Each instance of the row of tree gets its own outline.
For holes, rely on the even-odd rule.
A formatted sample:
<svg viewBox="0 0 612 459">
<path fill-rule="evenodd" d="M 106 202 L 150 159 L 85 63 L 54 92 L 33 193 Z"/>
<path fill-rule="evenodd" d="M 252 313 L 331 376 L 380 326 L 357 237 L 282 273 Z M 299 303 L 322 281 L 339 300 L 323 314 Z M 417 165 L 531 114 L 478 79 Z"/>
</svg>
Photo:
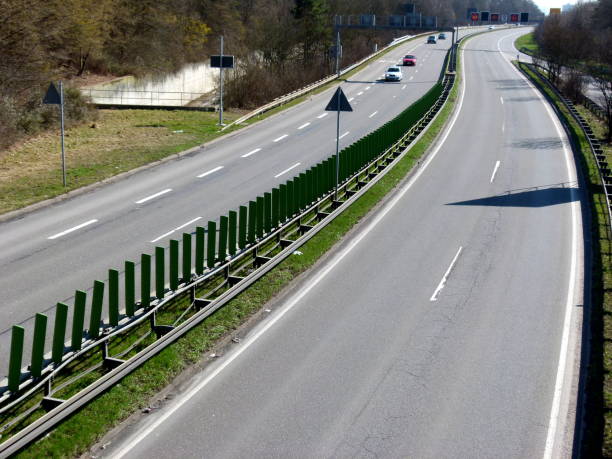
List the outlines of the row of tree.
<svg viewBox="0 0 612 459">
<path fill-rule="evenodd" d="M 227 52 L 239 56 L 240 66 L 228 83 L 228 104 L 238 107 L 251 107 L 330 73 L 334 67 L 330 47 L 333 43 L 333 15 L 375 14 L 380 16 L 403 13 L 406 1 L 414 3 L 417 11 L 438 17 L 438 25 L 445 26 L 466 23 L 466 7 L 502 12 L 527 11 L 533 16 L 540 13 L 531 0 L 66 0 L 3 0 L 0 14 L 0 151 L 20 137 L 45 127 L 54 121 L 55 112 L 40 106 L 41 96 L 50 80 L 67 79 L 77 85 L 76 78 L 90 73 L 112 75 L 160 75 L 175 71 L 187 63 L 203 61 L 217 52 L 219 35 L 224 35 Z M 402 31 L 346 31 L 343 35 L 343 60 L 348 62 L 370 53 L 375 44 L 383 44 Z M 88 116 L 86 110 L 74 110 L 73 117 Z M 69 96 L 75 104 L 79 93 L 73 90 Z"/>
<path fill-rule="evenodd" d="M 599 93 L 596 102 L 603 108 L 607 123 L 607 139 L 612 141 L 612 0 L 599 0 L 594 2 L 580 3 L 570 10 L 559 15 L 549 15 L 535 31 L 535 37 L 540 49 L 534 60 L 544 62 L 550 79 L 556 84 L 570 97 L 579 103 L 590 84 L 594 85 Z"/>
</svg>

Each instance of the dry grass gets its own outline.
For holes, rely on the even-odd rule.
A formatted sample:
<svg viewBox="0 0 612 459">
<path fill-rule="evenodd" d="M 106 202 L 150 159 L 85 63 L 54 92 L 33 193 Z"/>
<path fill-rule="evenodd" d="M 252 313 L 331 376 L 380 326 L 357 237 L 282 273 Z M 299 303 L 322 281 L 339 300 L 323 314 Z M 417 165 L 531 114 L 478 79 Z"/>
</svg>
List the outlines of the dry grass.
<svg viewBox="0 0 612 459">
<path fill-rule="evenodd" d="M 100 110 L 98 121 L 67 129 L 65 143 L 68 188 L 62 187 L 59 132 L 41 134 L 19 144 L 4 152 L 0 152 L 0 213 L 4 213 L 116 175 L 211 140 L 221 135 L 217 126 L 218 114 L 209 112 L 171 111 L 161 110 Z M 229 122 L 240 116 L 241 112 L 225 112 L 225 117 Z"/>
</svg>

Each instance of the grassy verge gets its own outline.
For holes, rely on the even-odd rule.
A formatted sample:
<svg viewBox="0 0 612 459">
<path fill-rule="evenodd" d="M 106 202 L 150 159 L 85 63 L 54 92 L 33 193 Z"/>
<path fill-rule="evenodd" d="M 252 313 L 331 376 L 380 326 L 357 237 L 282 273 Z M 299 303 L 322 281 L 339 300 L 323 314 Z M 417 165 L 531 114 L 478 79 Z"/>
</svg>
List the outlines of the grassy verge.
<svg viewBox="0 0 612 459">
<path fill-rule="evenodd" d="M 21 452 L 19 457 L 36 458 L 45 456 L 70 457 L 83 453 L 107 432 L 134 412 L 149 405 L 151 399 L 180 373 L 189 367 L 202 361 L 202 357 L 221 339 L 236 329 L 291 283 L 294 278 L 308 269 L 335 244 L 378 203 L 403 180 L 442 129 L 454 106 L 457 96 L 459 80 L 449 96 L 449 101 L 423 136 L 401 160 L 374 186 L 348 209 L 301 248 L 302 255 L 289 258 L 261 279 L 248 290 L 233 300 L 198 327 L 128 376 L 120 383 L 81 410 L 48 435 Z"/>
<path fill-rule="evenodd" d="M 526 34 L 519 37 L 515 40 L 515 47 L 520 50 L 528 54 L 532 55 L 538 53 L 539 47 L 535 40 L 535 37 L 533 32 Z"/>
<path fill-rule="evenodd" d="M 201 144 L 222 135 L 217 127 L 218 115 L 210 112 L 199 112 L 152 110 L 100 110 L 98 119 L 93 123 L 72 127 L 66 131 L 66 146 L 67 188 L 62 185 L 59 136 L 57 132 L 49 132 L 30 139 L 0 154 L 0 214 L 23 207 L 108 178 Z M 228 120 L 236 119 L 241 113 L 225 112 Z"/>
<path fill-rule="evenodd" d="M 583 131 L 557 97 L 538 76 L 522 64 L 522 68 L 559 110 L 561 120 L 568 129 L 574 147 L 579 149 L 580 164 L 583 170 L 591 208 L 591 232 L 590 236 L 592 253 L 591 290 L 591 317 L 585 317 L 585 322 L 590 319 L 590 335 L 591 357 L 588 365 L 584 390 L 587 395 L 585 402 L 586 420 L 581 457 L 612 457 L 612 352 L 612 264 L 607 205 L 598 173 L 597 165 L 590 151 L 588 141 Z"/>
<path fill-rule="evenodd" d="M 67 188 L 63 188 L 60 155 L 59 132 L 49 132 L 32 138 L 0 154 L 0 215 L 109 178 L 202 144 L 245 126 L 234 126 L 221 133 L 218 127 L 218 114 L 209 112 L 168 111 L 164 110 L 99 110 L 99 118 L 94 122 L 69 128 L 66 133 Z M 338 84 L 337 79 L 245 123 L 251 124 L 301 103 L 309 97 Z M 224 111 L 226 123 L 230 123 L 244 114 L 242 111 Z M 342 81 L 360 71 L 371 62 L 374 57 L 342 77 Z M 386 51 L 382 55 L 406 43 L 402 42 Z"/>
</svg>

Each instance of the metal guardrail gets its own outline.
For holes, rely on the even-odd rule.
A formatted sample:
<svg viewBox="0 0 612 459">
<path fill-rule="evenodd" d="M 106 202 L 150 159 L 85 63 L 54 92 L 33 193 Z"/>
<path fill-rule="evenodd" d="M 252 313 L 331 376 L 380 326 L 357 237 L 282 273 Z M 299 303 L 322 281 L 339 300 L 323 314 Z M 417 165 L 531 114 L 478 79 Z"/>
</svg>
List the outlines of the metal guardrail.
<svg viewBox="0 0 612 459">
<path fill-rule="evenodd" d="M 221 217 L 220 230 L 225 242 L 216 243 L 216 222 L 209 222 L 207 252 L 213 257 L 196 259 L 196 272 L 206 261 L 208 269 L 194 276 L 191 267 L 191 233 L 183 234 L 183 280 L 179 278 L 179 241 L 170 241 L 170 292 L 166 288 L 164 255 L 156 250 L 155 266 L 158 271 L 155 280 L 158 299 L 149 303 L 150 298 L 137 305 L 132 304 L 132 316 L 121 319 L 115 316 L 116 325 L 99 333 L 99 328 L 75 350 L 62 355 L 57 362 L 55 351 L 37 376 L 21 383 L 18 391 L 5 393 L 0 400 L 0 415 L 23 406 L 22 412 L 3 427 L 3 431 L 24 420 L 36 410 L 43 409 L 48 412 L 0 444 L 0 456 L 13 454 L 52 428 L 192 329 L 289 256 L 330 222 L 379 180 L 407 151 L 406 147 L 416 139 L 443 106 L 454 83 L 455 75 L 450 72 L 424 96 L 395 119 L 359 141 L 341 152 L 340 186 L 338 200 L 334 200 L 335 155 L 277 189 L 249 203 L 248 216 L 246 207 L 241 205 L 240 214 L 230 212 L 229 219 Z M 89 364 L 80 368 L 81 375 L 90 375 L 94 371 L 101 371 L 101 376 L 85 388 L 65 399 L 53 397 L 78 378 L 62 378 L 62 372 L 73 371 L 88 358 Z M 204 229 L 200 227 L 196 233 L 196 254 L 203 251 Z M 179 316 L 172 325 L 161 324 L 169 311 Z M 397 120 L 411 122 L 410 127 L 398 134 Z M 151 277 L 143 277 L 143 291 L 150 287 Z M 390 143 L 380 154 L 375 154 L 375 147 Z M 95 313 L 96 295 L 94 288 L 94 307 L 91 314 L 101 314 L 101 308 Z M 138 329 L 143 335 L 133 340 Z M 150 255 L 146 264 L 150 270 Z M 283 217 L 289 218 L 282 224 Z"/>
<path fill-rule="evenodd" d="M 532 64 L 522 63 L 531 69 L 534 73 L 538 74 L 545 83 L 556 95 L 571 114 L 584 133 L 588 141 L 591 152 L 596 162 L 599 176 L 603 189 L 606 200 L 608 215 L 608 224 L 609 234 L 612 234 L 612 209 L 611 205 L 612 187 L 612 171 L 599 141 L 588 123 L 575 107 L 572 101 L 563 95 L 562 92 L 541 73 L 536 65 Z"/>
<path fill-rule="evenodd" d="M 113 105 L 118 104 L 153 106 L 165 105 L 172 106 L 182 106 L 190 103 L 199 98 L 204 96 L 209 93 L 197 92 L 169 91 L 135 90 L 105 89 L 84 88 L 80 90 L 83 95 L 91 98 L 94 103 L 107 104 Z M 98 100 L 112 100 L 109 102 L 101 102 Z"/>
</svg>

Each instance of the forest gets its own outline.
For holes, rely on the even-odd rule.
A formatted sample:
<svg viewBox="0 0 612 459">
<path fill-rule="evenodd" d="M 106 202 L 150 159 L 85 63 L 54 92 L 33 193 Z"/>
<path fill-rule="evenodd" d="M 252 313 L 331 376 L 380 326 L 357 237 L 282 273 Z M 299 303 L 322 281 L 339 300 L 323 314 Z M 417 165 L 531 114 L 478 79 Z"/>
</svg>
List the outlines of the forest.
<svg viewBox="0 0 612 459">
<path fill-rule="evenodd" d="M 132 75 L 158 76 L 177 71 L 183 64 L 205 61 L 218 51 L 218 36 L 224 35 L 226 53 L 237 55 L 241 65 L 228 79 L 226 104 L 241 108 L 250 108 L 329 74 L 333 65 L 329 50 L 333 42 L 333 15 L 375 14 L 380 15 L 402 14 L 404 1 L 381 0 L 46 0 L 3 0 L 0 12 L 0 151 L 22 138 L 55 125 L 57 111 L 40 103 L 49 81 L 65 80 L 68 89 L 66 94 L 68 122 L 79 122 L 96 115 L 75 89 L 93 75 L 115 76 Z M 438 26 L 460 25 L 466 22 L 467 7 L 500 12 L 529 12 L 532 20 L 543 16 L 531 0 L 412 0 L 418 12 L 438 17 Z M 399 31 L 353 31 L 343 33 L 343 60 L 349 62 L 370 53 L 375 43 L 383 44 L 395 36 L 407 33 Z"/>
<path fill-rule="evenodd" d="M 607 140 L 612 141 L 612 0 L 599 0 L 595 2 L 580 3 L 570 10 L 562 14 L 549 16 L 537 28 L 534 33 L 539 51 L 533 56 L 535 64 L 543 64 L 548 73 L 549 79 L 562 89 L 562 91 L 576 102 L 581 103 L 589 83 L 598 90 L 600 95 L 598 103 L 603 109 L 607 125 Z"/>
</svg>

